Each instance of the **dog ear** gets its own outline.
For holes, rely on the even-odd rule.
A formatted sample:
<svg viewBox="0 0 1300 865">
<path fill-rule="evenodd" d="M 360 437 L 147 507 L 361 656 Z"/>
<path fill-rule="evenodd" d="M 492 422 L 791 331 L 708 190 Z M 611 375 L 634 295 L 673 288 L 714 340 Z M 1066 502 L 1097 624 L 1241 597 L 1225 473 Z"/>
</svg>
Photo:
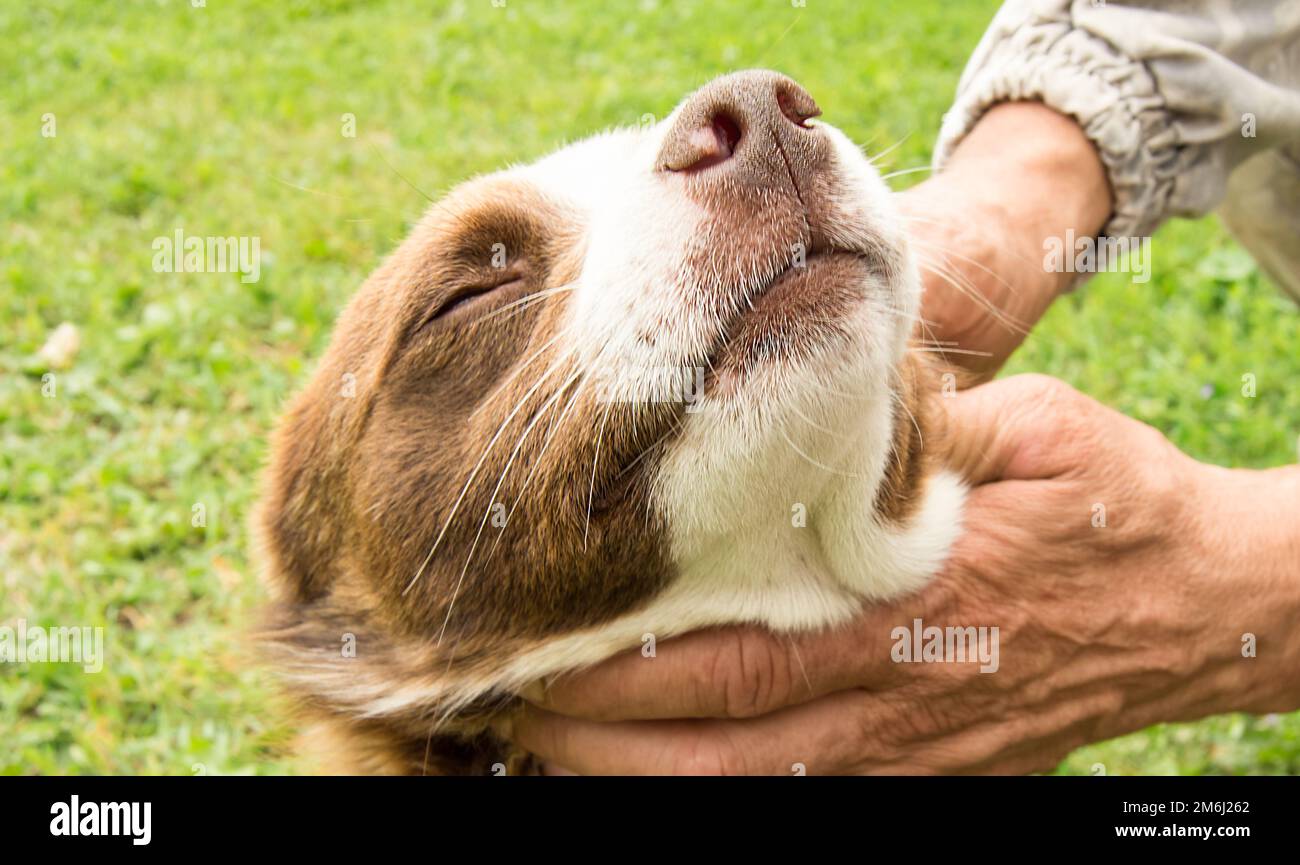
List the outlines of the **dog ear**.
<svg viewBox="0 0 1300 865">
<path fill-rule="evenodd" d="M 364 423 L 376 379 L 396 337 L 394 330 L 369 323 L 393 321 L 395 297 L 384 291 L 387 267 L 366 283 L 341 314 L 329 347 L 304 390 L 293 400 L 272 437 L 270 458 L 253 528 L 266 559 L 266 581 L 287 599 L 309 600 L 320 596 L 333 584 L 339 551 L 346 540 L 350 497 L 348 485 L 348 456 Z"/>
<path fill-rule="evenodd" d="M 268 583 L 287 600 L 307 601 L 322 595 L 333 581 L 332 569 L 340 539 L 337 501 L 342 497 L 341 478 L 336 476 L 333 494 L 331 488 L 330 456 L 319 452 L 328 446 L 329 437 L 324 428 L 326 421 L 317 402 L 303 394 L 286 416 L 273 437 L 271 460 L 264 481 L 264 490 L 254 526 L 264 555 Z"/>
</svg>

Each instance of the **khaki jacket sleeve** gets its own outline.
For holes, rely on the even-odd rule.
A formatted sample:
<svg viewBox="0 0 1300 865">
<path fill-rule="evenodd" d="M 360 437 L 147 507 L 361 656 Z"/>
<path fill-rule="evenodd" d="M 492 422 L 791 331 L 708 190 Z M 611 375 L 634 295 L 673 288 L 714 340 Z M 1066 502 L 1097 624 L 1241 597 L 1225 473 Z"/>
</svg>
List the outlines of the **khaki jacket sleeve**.
<svg viewBox="0 0 1300 865">
<path fill-rule="evenodd" d="M 1147 237 L 1170 216 L 1200 216 L 1222 205 L 1227 224 L 1278 282 L 1300 299 L 1300 41 L 1300 0 L 1010 0 L 1000 9 L 965 69 L 936 147 L 935 166 L 940 169 L 956 146 L 988 107 L 1003 101 L 1037 100 L 1075 118 L 1100 151 L 1116 196 L 1115 211 L 1103 234 L 1116 237 Z"/>
</svg>

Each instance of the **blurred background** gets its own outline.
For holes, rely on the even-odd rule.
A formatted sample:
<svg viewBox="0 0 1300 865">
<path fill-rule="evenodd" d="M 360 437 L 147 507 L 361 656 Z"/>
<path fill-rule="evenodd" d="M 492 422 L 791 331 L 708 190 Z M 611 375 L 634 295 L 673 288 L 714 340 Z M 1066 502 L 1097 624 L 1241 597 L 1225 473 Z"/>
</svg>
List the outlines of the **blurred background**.
<svg viewBox="0 0 1300 865">
<path fill-rule="evenodd" d="M 998 5 L 990 0 L 834 0 L 725 2 L 638 0 L 462 0 L 456 2 L 161 0 L 50 0 L 0 6 L 0 352 L 0 624 L 103 627 L 107 659 L 97 674 L 72 664 L 0 664 L 0 773 L 276 774 L 303 770 L 289 751 L 290 723 L 245 639 L 260 600 L 246 529 L 270 425 L 321 351 L 340 307 L 434 197 L 471 175 L 535 157 L 596 130 L 665 116 L 682 96 L 717 74 L 757 65 L 779 69 L 806 85 L 831 121 L 874 154 L 893 145 L 884 172 L 923 166 L 964 64 Z M 1163 228 L 1152 249 L 1153 281 L 1135 286 L 1123 274 L 1103 275 L 1057 305 L 1009 367 L 1051 373 L 1120 410 L 1155 425 L 1195 458 L 1240 467 L 1295 462 L 1300 414 L 1300 316 L 1212 219 Z M 1108 773 L 1290 773 L 1300 768 L 1300 715 L 1254 718 L 1230 716 L 1153 729 L 1075 752 L 1057 771 L 1084 774 L 1103 762 Z M 181 230 L 187 235 L 258 237 L 261 279 L 245 284 L 238 273 L 157 273 L 153 242 Z M 1258 397 L 1240 395 L 1245 372 L 1258 376 Z M 925 176 L 923 170 L 891 181 L 899 189 Z"/>
</svg>

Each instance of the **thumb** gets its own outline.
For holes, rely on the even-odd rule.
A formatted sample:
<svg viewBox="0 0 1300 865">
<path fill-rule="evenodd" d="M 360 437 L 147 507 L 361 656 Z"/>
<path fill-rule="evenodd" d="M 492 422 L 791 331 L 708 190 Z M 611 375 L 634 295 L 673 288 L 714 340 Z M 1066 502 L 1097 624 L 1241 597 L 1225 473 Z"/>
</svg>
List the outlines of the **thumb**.
<svg viewBox="0 0 1300 865">
<path fill-rule="evenodd" d="M 1086 398 L 1065 383 L 1045 375 L 1025 374 L 998 380 L 938 400 L 946 444 L 948 465 L 974 486 L 1001 480 L 1051 478 L 1065 469 L 1049 458 L 1056 450 L 1053 445 L 1063 432 L 1063 421 L 1083 409 Z"/>
</svg>

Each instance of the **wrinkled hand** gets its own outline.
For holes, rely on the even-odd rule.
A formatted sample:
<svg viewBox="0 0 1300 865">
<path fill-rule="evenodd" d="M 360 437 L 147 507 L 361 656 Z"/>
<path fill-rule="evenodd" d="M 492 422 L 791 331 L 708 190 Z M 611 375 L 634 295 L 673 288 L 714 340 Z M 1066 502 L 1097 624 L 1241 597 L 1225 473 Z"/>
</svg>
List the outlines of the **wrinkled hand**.
<svg viewBox="0 0 1300 865">
<path fill-rule="evenodd" d="M 1008 103 L 991 108 L 957 147 L 943 171 L 899 195 L 899 202 L 925 286 L 922 315 L 926 322 L 917 337 L 933 339 L 952 350 L 948 360 L 975 373 L 981 381 L 992 377 L 1061 292 L 1067 290 L 1074 275 L 1044 269 L 1045 238 L 1064 238 L 1069 231 L 1086 238 L 1101 230 L 1111 211 L 1112 199 L 1104 167 L 1094 148 L 1075 121 L 1037 103 Z"/>
<path fill-rule="evenodd" d="M 516 741 L 553 764 L 583 774 L 606 773 L 856 773 L 1025 772 L 1050 769 L 1074 747 L 1162 721 L 1188 719 L 1230 709 L 1281 710 L 1298 704 L 1297 537 L 1288 520 L 1264 520 L 1255 503 L 1264 499 L 1300 504 L 1300 475 L 1293 469 L 1244 474 L 1196 464 L 1155 432 L 1046 377 L 1020 375 L 943 400 L 959 443 L 955 461 L 977 484 L 969 497 L 966 532 L 941 576 L 915 597 L 867 609 L 846 626 L 818 634 L 777 635 L 753 628 L 706 631 L 659 643 L 655 659 L 630 651 L 584 673 L 557 679 L 515 725 Z M 997 672 L 981 672 L 977 662 L 907 663 L 893 661 L 895 627 L 910 628 L 917 617 L 927 626 L 998 628 Z M 1242 658 L 1242 634 L 1251 632 L 1268 648 L 1268 660 Z"/>
</svg>

